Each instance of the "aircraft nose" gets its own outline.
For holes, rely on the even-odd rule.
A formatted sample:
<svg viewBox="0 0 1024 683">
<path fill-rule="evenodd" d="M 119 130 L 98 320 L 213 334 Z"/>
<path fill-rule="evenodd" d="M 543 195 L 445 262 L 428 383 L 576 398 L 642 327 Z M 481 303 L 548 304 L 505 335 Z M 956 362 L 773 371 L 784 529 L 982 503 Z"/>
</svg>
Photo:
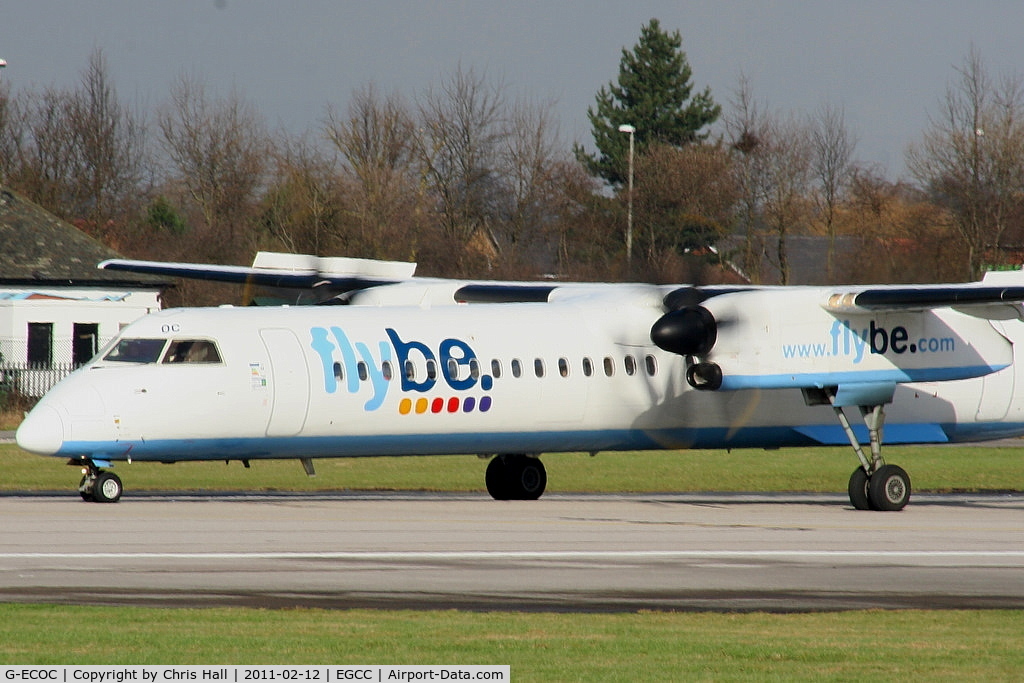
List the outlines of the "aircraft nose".
<svg viewBox="0 0 1024 683">
<path fill-rule="evenodd" d="M 27 451 L 41 455 L 53 455 L 59 450 L 63 443 L 64 437 L 64 422 L 56 409 L 47 405 L 38 405 L 23 420 L 16 433 L 16 440 L 19 447 Z"/>
</svg>

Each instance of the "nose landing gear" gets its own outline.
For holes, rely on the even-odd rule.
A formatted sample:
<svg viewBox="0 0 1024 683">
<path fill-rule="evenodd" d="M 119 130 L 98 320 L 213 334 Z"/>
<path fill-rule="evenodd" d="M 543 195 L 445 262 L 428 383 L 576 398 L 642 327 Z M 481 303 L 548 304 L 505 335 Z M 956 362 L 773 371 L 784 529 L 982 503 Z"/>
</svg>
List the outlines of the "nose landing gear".
<svg viewBox="0 0 1024 683">
<path fill-rule="evenodd" d="M 81 463 L 74 461 L 68 464 L 83 465 L 83 476 L 79 485 L 79 492 L 83 500 L 89 502 L 113 503 L 119 500 L 123 492 L 123 485 L 119 477 L 114 473 L 100 469 L 91 459 Z"/>
</svg>

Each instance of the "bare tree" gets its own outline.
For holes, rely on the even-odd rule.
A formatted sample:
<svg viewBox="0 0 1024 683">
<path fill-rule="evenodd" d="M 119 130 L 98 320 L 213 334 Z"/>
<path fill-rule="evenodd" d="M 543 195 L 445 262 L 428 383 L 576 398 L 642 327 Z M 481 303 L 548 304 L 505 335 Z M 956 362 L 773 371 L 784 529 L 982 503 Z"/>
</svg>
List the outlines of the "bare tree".
<svg viewBox="0 0 1024 683">
<path fill-rule="evenodd" d="M 720 145 L 695 143 L 682 148 L 666 145 L 652 145 L 636 161 L 637 187 L 635 214 L 639 240 L 647 244 L 646 261 L 650 270 L 649 276 L 661 280 L 676 281 L 685 276 L 681 269 L 683 257 L 695 251 L 705 251 L 725 235 L 730 227 L 739 195 L 732 160 L 727 150 Z"/>
<path fill-rule="evenodd" d="M 551 242 L 557 244 L 557 253 L 554 268 L 559 277 L 578 280 L 620 278 L 627 277 L 624 260 L 616 257 L 621 251 L 621 203 L 601 193 L 601 181 L 590 174 L 583 164 L 574 159 L 554 163 L 551 176 L 556 187 L 555 202 L 550 208 L 554 219 L 546 227 L 546 233 L 552 236 Z"/>
<path fill-rule="evenodd" d="M 774 119 L 769 127 L 763 144 L 766 173 L 766 187 L 764 211 L 766 222 L 773 235 L 775 247 L 766 253 L 772 255 L 780 274 L 780 284 L 789 284 L 790 272 L 787 238 L 790 233 L 805 223 L 807 215 L 807 201 L 811 171 L 811 146 L 806 124 L 793 117 Z"/>
<path fill-rule="evenodd" d="M 880 171 L 870 168 L 858 168 L 853 172 L 845 205 L 848 220 L 857 227 L 860 249 L 843 261 L 843 268 L 837 270 L 837 276 L 852 282 L 921 282 L 952 281 L 962 277 L 962 269 L 955 265 L 962 252 L 962 246 L 949 221 L 942 218 L 944 210 L 929 200 L 924 192 L 904 182 L 888 181 Z"/>
<path fill-rule="evenodd" d="M 1004 77 L 994 82 L 985 68 L 978 51 L 972 47 L 962 66 L 956 69 L 958 77 L 947 89 L 940 113 L 932 119 L 921 141 L 907 149 L 907 164 L 913 176 L 928 190 L 932 198 L 948 210 L 954 225 L 966 246 L 968 278 L 976 279 L 989 255 L 998 259 L 1002 236 L 1008 226 L 1009 217 L 1020 211 L 1024 188 L 1024 85 L 1018 75 Z"/>
<path fill-rule="evenodd" d="M 563 164 L 568 162 L 568 157 L 561 149 L 551 103 L 540 104 L 520 99 L 510 106 L 499 164 L 499 180 L 502 186 L 506 205 L 492 229 L 502 251 L 503 261 L 510 262 L 523 257 L 525 251 L 545 237 L 547 224 L 555 213 L 552 208 L 558 201 L 559 187 L 557 177 Z"/>
<path fill-rule="evenodd" d="M 219 248 L 219 258 L 237 260 L 250 252 L 252 245 L 242 243 L 251 236 L 250 226 L 258 191 L 262 189 L 267 155 L 267 142 L 262 121 L 251 104 L 235 92 L 221 99 L 211 99 L 202 82 L 182 76 L 170 88 L 170 100 L 158 112 L 157 117 L 161 146 L 170 162 L 170 173 L 200 209 L 206 228 L 211 231 L 212 241 L 207 246 Z"/>
<path fill-rule="evenodd" d="M 763 229 L 763 212 L 767 191 L 767 173 L 765 140 L 771 120 L 754 98 L 752 87 L 747 77 L 741 74 L 739 84 L 730 102 L 730 109 L 724 117 L 726 137 L 735 157 L 736 186 L 739 192 L 737 219 L 744 236 L 743 248 L 740 260 L 742 269 L 749 279 L 756 283 L 761 281 L 762 264 L 765 247 Z"/>
<path fill-rule="evenodd" d="M 70 96 L 68 116 L 76 152 L 74 178 L 71 183 L 75 196 L 78 214 L 94 226 L 98 235 L 109 237 L 115 221 L 139 208 L 139 191 L 145 163 L 145 127 L 142 119 L 119 101 L 109 75 L 107 63 L 102 51 L 96 50 L 91 55 L 79 88 Z"/>
<path fill-rule="evenodd" d="M 355 220 L 355 240 L 347 240 L 347 249 L 373 257 L 403 257 L 407 255 L 397 254 L 398 243 L 409 236 L 404 228 L 414 220 L 422 193 L 419 180 L 415 141 L 415 125 L 409 109 L 397 95 L 382 97 L 371 83 L 354 92 L 344 117 L 330 108 L 325 131 L 327 137 L 341 154 L 344 161 L 344 171 L 350 188 L 348 207 Z"/>
<path fill-rule="evenodd" d="M 339 226 L 343 209 L 341 202 L 342 193 L 335 160 L 327 156 L 305 138 L 292 139 L 282 133 L 273 154 L 274 168 L 270 184 L 262 199 L 261 225 L 265 228 L 273 247 L 295 253 L 328 254 L 337 246 Z"/>
<path fill-rule="evenodd" d="M 725 117 L 727 138 L 734 153 L 739 202 L 738 220 L 745 232 L 742 267 L 751 281 L 760 283 L 762 262 L 765 258 L 779 269 L 781 284 L 788 284 L 790 273 L 787 237 L 794 228 L 799 228 L 806 219 L 806 205 L 811 173 L 811 143 L 807 125 L 791 115 L 784 117 L 764 111 L 755 100 L 748 80 L 741 75 L 740 84 L 732 101 L 732 111 Z"/>
<path fill-rule="evenodd" d="M 493 239 L 487 228 L 499 202 L 499 185 L 498 162 L 505 131 L 505 116 L 508 106 L 502 85 L 489 84 L 484 75 L 476 73 L 473 69 L 465 70 L 460 66 L 438 89 L 430 88 L 419 101 L 418 151 L 427 186 L 437 197 L 439 218 L 445 237 L 455 246 L 464 249 L 474 240 L 478 250 L 493 258 Z"/>
<path fill-rule="evenodd" d="M 70 94 L 51 87 L 29 96 L 29 104 L 24 113 L 25 136 L 18 149 L 17 169 L 11 173 L 11 182 L 30 199 L 62 218 L 72 218 L 73 197 L 68 185 L 74 171 L 76 154 L 74 134 L 66 114 L 70 106 Z"/>
<path fill-rule="evenodd" d="M 0 137 L 5 148 L 4 176 L 32 199 L 63 218 L 81 220 L 84 226 L 102 238 L 112 241 L 115 233 L 139 207 L 140 186 L 145 160 L 145 128 L 140 118 L 119 101 L 110 79 L 106 62 L 100 50 L 93 52 L 77 89 L 65 91 L 50 88 L 29 97 L 30 106 L 15 111 Z"/>
<path fill-rule="evenodd" d="M 18 166 L 18 160 L 23 142 L 23 119 L 18 101 L 13 96 L 9 85 L 5 81 L 0 81 L 0 183 L 7 184 Z"/>
<path fill-rule="evenodd" d="M 844 110 L 828 104 L 818 109 L 812 124 L 813 172 L 819 191 L 814 195 L 828 240 L 826 270 L 828 281 L 832 283 L 835 273 L 834 266 L 837 210 L 840 206 L 843 192 L 851 180 L 853 168 L 853 155 L 857 140 L 846 128 Z"/>
</svg>

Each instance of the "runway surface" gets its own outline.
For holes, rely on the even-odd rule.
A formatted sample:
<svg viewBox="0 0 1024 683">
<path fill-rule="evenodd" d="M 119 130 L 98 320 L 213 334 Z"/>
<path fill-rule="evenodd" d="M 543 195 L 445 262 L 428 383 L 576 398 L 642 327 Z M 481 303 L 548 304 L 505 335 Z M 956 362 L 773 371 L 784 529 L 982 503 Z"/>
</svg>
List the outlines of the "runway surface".
<svg viewBox="0 0 1024 683">
<path fill-rule="evenodd" d="M 0 601 L 187 606 L 215 605 L 548 610 L 559 611 L 622 611 L 642 609 L 790 611 L 863 608 L 1024 608 L 1024 495 L 917 495 L 903 513 L 854 512 L 843 495 L 753 495 L 730 494 L 548 495 L 536 502 L 497 502 L 481 494 L 366 494 L 146 495 L 130 492 L 118 505 L 88 504 L 73 496 L 0 496 Z"/>
</svg>

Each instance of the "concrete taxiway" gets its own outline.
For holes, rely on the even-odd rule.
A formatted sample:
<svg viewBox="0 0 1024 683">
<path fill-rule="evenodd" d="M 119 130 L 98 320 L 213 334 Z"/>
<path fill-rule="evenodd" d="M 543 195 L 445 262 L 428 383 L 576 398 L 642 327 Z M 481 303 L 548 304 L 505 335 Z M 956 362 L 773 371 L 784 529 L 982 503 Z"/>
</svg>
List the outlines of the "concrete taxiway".
<svg viewBox="0 0 1024 683">
<path fill-rule="evenodd" d="M 481 494 L 286 494 L 146 495 L 129 493 L 118 505 L 89 504 L 73 496 L 0 496 L 0 601 L 159 605 L 221 605 L 618 611 L 643 609 L 792 610 L 883 608 L 1024 607 L 1024 495 L 919 495 L 900 513 L 857 512 L 839 495 L 644 494 L 640 495 L 548 495 L 536 502 L 497 502 Z"/>
</svg>

